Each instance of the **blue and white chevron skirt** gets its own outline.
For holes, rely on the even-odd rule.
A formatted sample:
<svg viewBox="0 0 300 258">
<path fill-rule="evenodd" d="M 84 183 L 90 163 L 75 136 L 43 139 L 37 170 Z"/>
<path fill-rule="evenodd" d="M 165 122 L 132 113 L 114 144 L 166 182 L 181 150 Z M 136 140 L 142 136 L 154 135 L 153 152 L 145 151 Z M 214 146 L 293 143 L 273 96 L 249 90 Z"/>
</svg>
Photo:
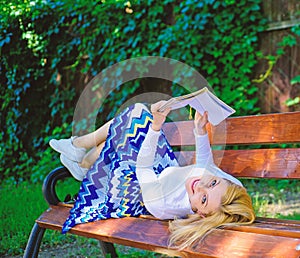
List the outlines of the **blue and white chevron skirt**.
<svg viewBox="0 0 300 258">
<path fill-rule="evenodd" d="M 144 205 L 140 187 L 135 172 L 135 167 L 137 155 L 147 132 L 152 121 L 152 115 L 144 104 L 136 104 L 127 108 L 113 119 L 109 129 L 107 138 L 104 147 L 97 160 L 90 169 L 82 182 L 74 207 L 70 210 L 70 214 L 63 226 L 62 233 L 65 233 L 77 224 L 95 221 L 103 219 L 133 216 L 138 216 L 144 214 L 149 214 Z M 176 158 L 162 131 L 159 138 L 155 160 L 154 169 L 155 173 L 160 174 L 167 166 L 179 166 Z"/>
</svg>

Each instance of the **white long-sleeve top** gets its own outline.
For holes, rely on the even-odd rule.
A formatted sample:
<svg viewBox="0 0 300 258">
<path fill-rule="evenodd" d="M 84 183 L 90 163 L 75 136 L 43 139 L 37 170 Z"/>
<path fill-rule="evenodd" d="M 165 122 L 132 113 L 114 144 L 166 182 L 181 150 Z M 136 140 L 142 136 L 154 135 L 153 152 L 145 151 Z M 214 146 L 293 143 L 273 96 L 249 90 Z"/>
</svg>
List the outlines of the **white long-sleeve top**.
<svg viewBox="0 0 300 258">
<path fill-rule="evenodd" d="M 208 172 L 242 186 L 241 182 L 237 179 L 226 173 L 220 169 L 214 164 L 211 148 L 207 134 L 198 136 L 194 130 L 196 145 L 196 164 L 182 167 L 168 167 L 162 171 L 159 175 L 156 175 L 153 169 L 158 140 L 161 132 L 152 130 L 151 126 L 142 144 L 138 154 L 136 166 L 136 173 L 142 192 L 143 200 L 146 208 L 152 215 L 160 219 L 172 219 L 175 217 L 183 217 L 194 212 L 192 211 L 185 185 L 185 181 L 190 177 L 198 176 L 201 177 L 203 173 Z"/>
</svg>

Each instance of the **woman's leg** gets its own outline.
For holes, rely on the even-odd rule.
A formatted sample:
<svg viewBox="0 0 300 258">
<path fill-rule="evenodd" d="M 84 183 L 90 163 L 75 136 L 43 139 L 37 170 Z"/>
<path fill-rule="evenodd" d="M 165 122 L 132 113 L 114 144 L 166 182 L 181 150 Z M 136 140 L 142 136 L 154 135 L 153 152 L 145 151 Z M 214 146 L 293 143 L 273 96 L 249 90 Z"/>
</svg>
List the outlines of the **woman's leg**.
<svg viewBox="0 0 300 258">
<path fill-rule="evenodd" d="M 95 162 L 99 156 L 104 146 L 105 142 L 104 140 L 102 143 L 101 143 L 96 147 L 94 147 L 84 156 L 82 161 L 79 165 L 84 168 L 90 168 Z"/>
<path fill-rule="evenodd" d="M 90 168 L 96 161 L 100 154 L 104 146 L 105 142 L 106 141 L 104 141 L 96 147 L 94 147 L 84 155 L 81 162 L 79 162 L 73 161 L 67 158 L 67 156 L 61 155 L 60 159 L 62 163 L 65 167 L 67 167 L 70 172 L 77 180 L 82 181 L 84 177 Z"/>
<path fill-rule="evenodd" d="M 102 126 L 95 131 L 91 133 L 81 136 L 74 138 L 72 143 L 75 147 L 89 149 L 93 148 L 104 142 L 106 140 L 108 132 L 111 122 L 112 124 L 112 119 Z M 133 117 L 139 117 L 141 112 L 141 110 L 146 108 L 144 104 L 137 103 L 136 105 L 135 103 L 135 107 L 131 112 L 130 117 L 128 118 L 129 122 Z"/>
<path fill-rule="evenodd" d="M 93 148 L 104 142 L 106 140 L 110 124 L 111 124 L 112 120 L 109 121 L 95 131 L 91 133 L 81 136 L 77 137 L 73 140 L 73 144 L 75 147 L 89 149 Z"/>
<path fill-rule="evenodd" d="M 109 127 L 112 121 L 112 120 L 102 126 L 92 133 L 78 137 L 72 137 L 68 139 L 62 139 L 58 140 L 54 139 L 50 140 L 49 144 L 53 149 L 61 154 L 60 159 L 63 165 L 69 169 L 69 170 L 76 179 L 81 180 L 87 171 L 96 160 L 103 146 L 101 143 L 104 143 L 107 137 Z M 92 149 L 88 154 L 87 153 L 87 149 Z"/>
<path fill-rule="evenodd" d="M 83 148 L 87 149 L 91 148 L 91 150 L 83 157 L 82 162 L 78 164 L 84 168 L 90 168 L 95 162 L 99 156 L 104 146 L 107 136 L 110 125 L 112 121 L 111 119 L 110 121 L 105 124 L 101 127 L 92 133 L 76 138 L 72 141 L 74 146 Z M 137 103 L 131 111 L 129 116 L 127 120 L 130 121 L 135 117 L 140 117 L 142 110 L 146 108 L 145 105 Z"/>
</svg>

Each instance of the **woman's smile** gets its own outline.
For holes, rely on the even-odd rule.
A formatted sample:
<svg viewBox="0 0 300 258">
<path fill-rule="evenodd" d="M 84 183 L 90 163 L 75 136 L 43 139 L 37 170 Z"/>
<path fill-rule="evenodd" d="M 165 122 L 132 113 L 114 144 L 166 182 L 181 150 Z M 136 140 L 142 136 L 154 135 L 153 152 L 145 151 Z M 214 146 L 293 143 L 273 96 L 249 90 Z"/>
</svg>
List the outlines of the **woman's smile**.
<svg viewBox="0 0 300 258">
<path fill-rule="evenodd" d="M 195 188 L 197 184 L 198 182 L 199 184 L 200 179 L 196 179 L 194 180 L 193 180 L 191 184 L 191 188 L 193 193 L 195 192 Z"/>
</svg>

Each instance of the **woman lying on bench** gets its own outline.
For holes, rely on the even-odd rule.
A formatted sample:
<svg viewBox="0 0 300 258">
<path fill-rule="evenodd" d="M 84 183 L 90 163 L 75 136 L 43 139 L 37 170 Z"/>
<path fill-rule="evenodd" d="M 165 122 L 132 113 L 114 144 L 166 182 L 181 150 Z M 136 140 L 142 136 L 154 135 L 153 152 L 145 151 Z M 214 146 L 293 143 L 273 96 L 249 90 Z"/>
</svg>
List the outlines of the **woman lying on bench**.
<svg viewBox="0 0 300 258">
<path fill-rule="evenodd" d="M 192 245 L 212 229 L 229 224 L 249 224 L 253 222 L 255 217 L 250 197 L 239 180 L 221 170 L 214 164 L 206 127 L 208 122 L 207 113 L 201 114 L 196 112 L 194 122 L 195 127 L 194 131 L 196 142 L 196 164 L 180 167 L 172 150 L 161 129 L 170 110 L 158 111 L 165 101 L 161 101 L 152 105 L 150 112 L 145 105 L 137 104 L 127 109 L 94 132 L 83 136 L 59 140 L 51 140 L 50 145 L 53 149 L 61 153 L 61 161 L 76 179 L 83 180 L 78 197 L 63 228 L 63 234 L 77 224 L 102 219 L 150 214 L 160 219 L 170 219 L 170 245 L 176 245 L 181 249 Z"/>
</svg>

